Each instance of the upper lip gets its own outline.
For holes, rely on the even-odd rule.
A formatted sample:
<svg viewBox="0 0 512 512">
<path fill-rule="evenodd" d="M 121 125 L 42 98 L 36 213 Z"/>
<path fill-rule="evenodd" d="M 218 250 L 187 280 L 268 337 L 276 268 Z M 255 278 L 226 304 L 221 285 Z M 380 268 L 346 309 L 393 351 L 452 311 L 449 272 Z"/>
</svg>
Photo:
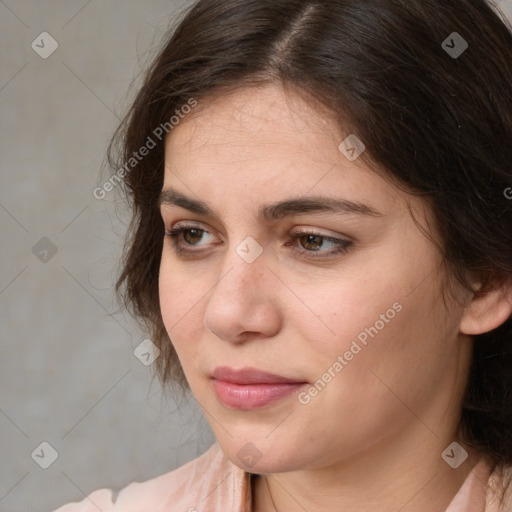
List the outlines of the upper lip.
<svg viewBox="0 0 512 512">
<path fill-rule="evenodd" d="M 302 383 L 306 382 L 296 379 L 291 379 L 257 369 L 251 368 L 245 368 L 237 370 L 227 367 L 217 367 L 212 374 L 212 378 L 218 380 L 229 382 L 236 384 L 272 384 L 277 383 L 281 384 L 286 383 Z"/>
</svg>

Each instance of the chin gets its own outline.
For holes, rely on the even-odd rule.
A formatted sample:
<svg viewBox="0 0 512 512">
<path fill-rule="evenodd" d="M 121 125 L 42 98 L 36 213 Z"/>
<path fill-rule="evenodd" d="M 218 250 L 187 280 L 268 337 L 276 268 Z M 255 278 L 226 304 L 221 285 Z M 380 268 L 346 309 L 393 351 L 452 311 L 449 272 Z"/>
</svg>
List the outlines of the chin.
<svg viewBox="0 0 512 512">
<path fill-rule="evenodd" d="M 240 468 L 250 473 L 264 474 L 269 473 L 276 473 L 292 471 L 299 469 L 307 463 L 304 459 L 304 453 L 300 454 L 300 447 L 295 444 L 288 443 L 287 445 L 283 444 L 282 439 L 277 437 L 272 440 L 264 438 L 268 433 L 268 431 L 265 435 L 245 436 L 243 438 L 237 437 L 230 438 L 226 433 L 220 434 L 220 438 L 216 436 L 218 442 L 224 452 L 231 462 Z"/>
</svg>

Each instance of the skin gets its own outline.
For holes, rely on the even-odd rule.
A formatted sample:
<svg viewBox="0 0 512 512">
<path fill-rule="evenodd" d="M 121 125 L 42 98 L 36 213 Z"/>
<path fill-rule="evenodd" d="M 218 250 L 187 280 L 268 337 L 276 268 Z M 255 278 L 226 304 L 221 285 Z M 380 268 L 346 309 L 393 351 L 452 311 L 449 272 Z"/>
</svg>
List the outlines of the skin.
<svg viewBox="0 0 512 512">
<path fill-rule="evenodd" d="M 185 223 L 206 231 L 181 236 L 175 241 L 193 253 L 189 257 L 176 254 L 170 236 L 164 238 L 159 283 L 162 316 L 189 383 L 223 451 L 238 467 L 261 475 L 254 480 L 254 511 L 308 511 L 423 512 L 444 511 L 480 456 L 466 445 L 470 458 L 457 469 L 450 468 L 440 455 L 456 438 L 472 350 L 472 335 L 507 318 L 511 307 L 481 302 L 472 310 L 470 292 L 459 290 L 459 302 L 441 300 L 444 280 L 439 251 L 418 228 L 411 216 L 429 228 L 429 211 L 422 199 L 402 192 L 359 159 L 350 162 L 337 148 L 350 132 L 342 133 L 323 111 L 273 85 L 261 87 L 241 89 L 230 95 L 209 99 L 175 127 L 166 141 L 164 190 L 170 187 L 194 199 L 205 201 L 217 216 L 202 215 L 169 203 L 160 207 L 166 230 Z M 245 411 L 229 409 L 218 400 L 209 376 L 216 366 L 251 367 L 313 384 L 347 351 L 360 332 L 373 325 L 397 302 L 402 308 L 306 406 L 294 394 L 257 410 Z M 259 207 L 265 203 L 312 195 L 342 198 L 367 204 L 383 215 L 368 216 L 351 213 L 309 213 L 265 222 L 256 215 Z M 346 252 L 328 255 L 335 245 L 323 239 L 291 238 L 299 230 L 352 241 Z M 250 235 L 264 250 L 254 262 L 248 264 L 235 250 Z M 262 457 L 248 468 L 236 453 L 250 441 Z M 493 318 L 485 312 L 493 305 Z"/>
</svg>

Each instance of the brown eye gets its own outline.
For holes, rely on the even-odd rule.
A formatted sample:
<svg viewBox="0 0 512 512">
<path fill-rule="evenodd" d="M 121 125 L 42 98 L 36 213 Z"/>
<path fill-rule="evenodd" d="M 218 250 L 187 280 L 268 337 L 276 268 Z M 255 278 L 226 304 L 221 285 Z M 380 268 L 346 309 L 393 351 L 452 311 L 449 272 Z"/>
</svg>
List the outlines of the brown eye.
<svg viewBox="0 0 512 512">
<path fill-rule="evenodd" d="M 172 247 L 177 254 L 183 257 L 188 256 L 197 256 L 204 255 L 212 248 L 212 244 L 208 244 L 208 237 L 216 238 L 207 230 L 199 228 L 194 225 L 176 227 L 176 228 L 165 231 L 165 236 L 171 240 Z M 208 249 L 206 253 L 204 249 Z"/>
<path fill-rule="evenodd" d="M 314 258 L 327 257 L 331 257 L 335 255 L 341 255 L 347 252 L 352 245 L 351 241 L 340 238 L 330 237 L 319 233 L 302 231 L 292 235 L 294 249 L 303 256 Z"/>
<path fill-rule="evenodd" d="M 198 242 L 200 242 L 203 235 L 204 231 L 199 229 L 193 228 L 195 229 L 187 229 L 182 231 L 183 238 L 186 243 L 190 245 L 194 245 Z"/>
<path fill-rule="evenodd" d="M 303 235 L 299 237 L 300 242 L 303 248 L 309 250 L 316 250 L 320 249 L 323 245 L 324 241 L 324 237 L 312 234 L 306 234 L 308 235 Z"/>
</svg>

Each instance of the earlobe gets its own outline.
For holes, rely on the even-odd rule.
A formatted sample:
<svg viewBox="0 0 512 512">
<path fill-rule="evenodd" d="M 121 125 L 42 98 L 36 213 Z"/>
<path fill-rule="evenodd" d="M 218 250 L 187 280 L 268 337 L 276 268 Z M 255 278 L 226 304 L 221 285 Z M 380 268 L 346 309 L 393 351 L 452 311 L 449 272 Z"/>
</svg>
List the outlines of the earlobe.
<svg viewBox="0 0 512 512">
<path fill-rule="evenodd" d="M 484 294 L 475 294 L 468 305 L 465 308 L 461 319 L 460 328 L 460 332 L 469 335 L 477 335 L 485 333 L 497 328 L 512 316 L 512 277 L 508 277 L 497 286 Z"/>
</svg>

